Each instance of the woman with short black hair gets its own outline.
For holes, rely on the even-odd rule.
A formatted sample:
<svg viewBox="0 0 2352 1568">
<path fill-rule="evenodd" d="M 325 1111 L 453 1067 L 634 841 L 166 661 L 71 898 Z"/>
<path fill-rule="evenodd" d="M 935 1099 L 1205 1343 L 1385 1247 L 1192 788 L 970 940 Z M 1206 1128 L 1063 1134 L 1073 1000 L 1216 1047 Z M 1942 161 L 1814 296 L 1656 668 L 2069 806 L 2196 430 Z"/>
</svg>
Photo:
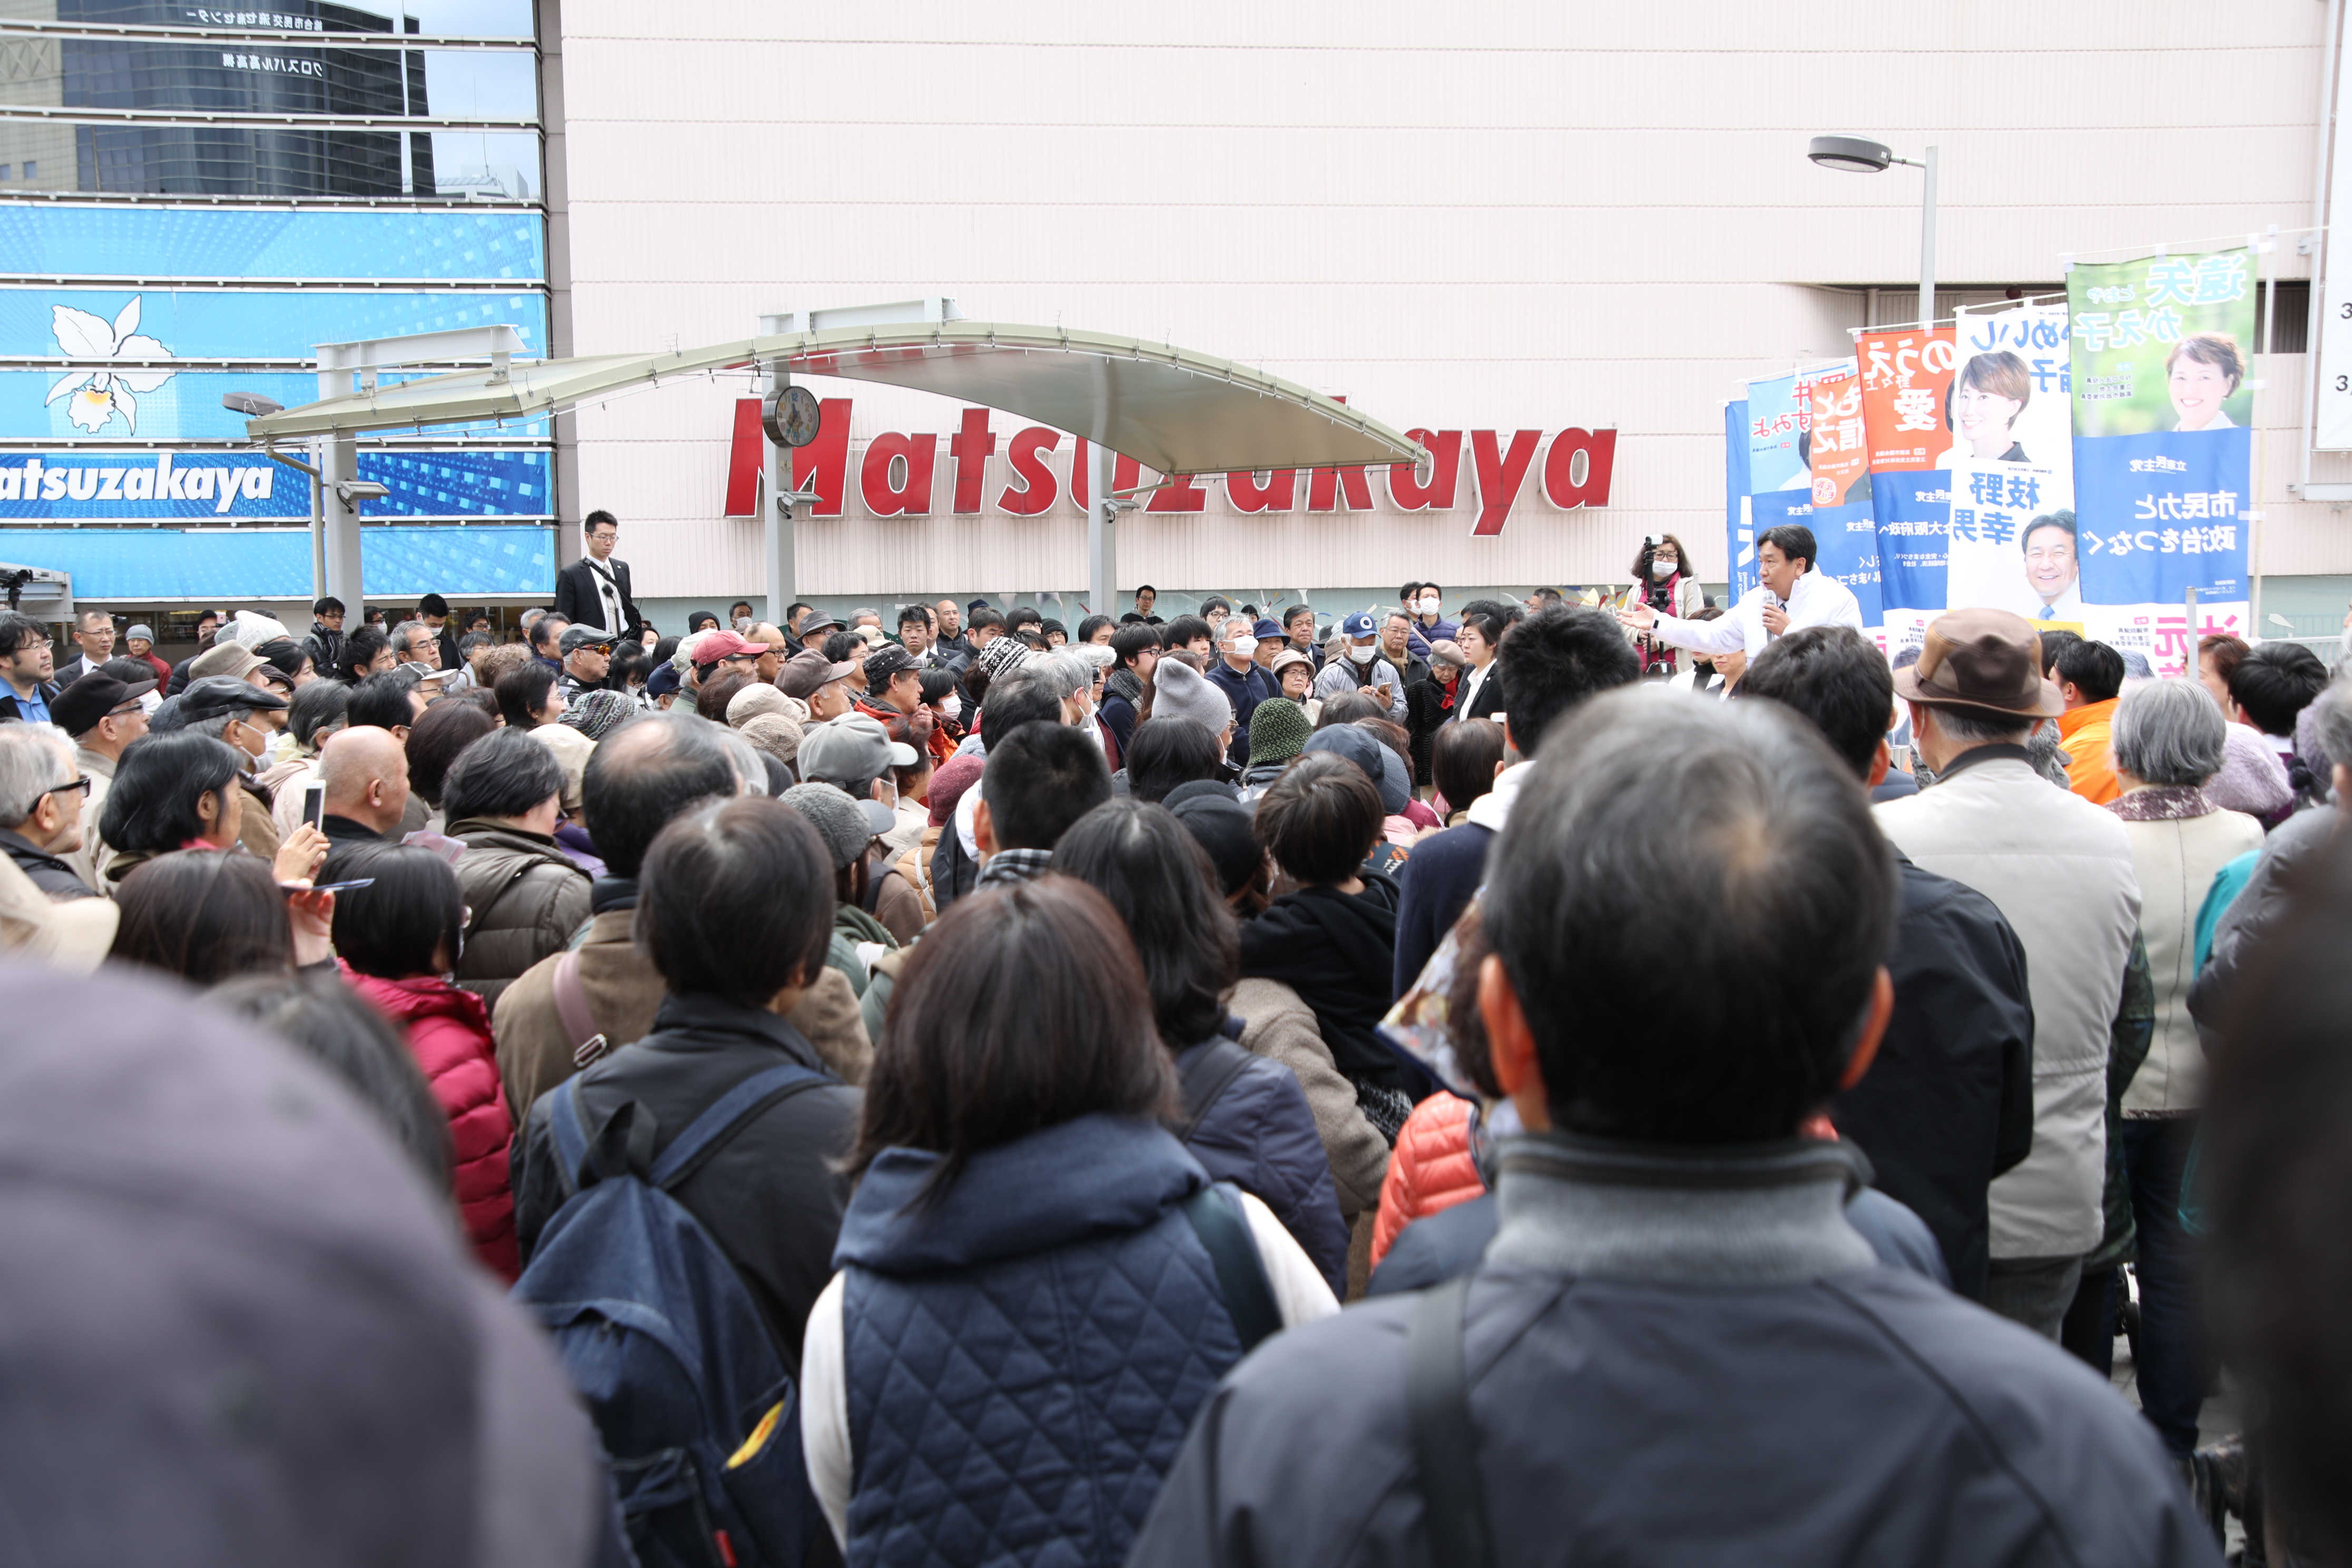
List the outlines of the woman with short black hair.
<svg viewBox="0 0 2352 1568">
<path fill-rule="evenodd" d="M 1145 721 L 1133 731 L 1131 744 L 1122 753 L 1129 794 L 1139 801 L 1157 802 L 1184 784 L 1221 777 L 1225 761 L 1216 735 L 1197 720 L 1174 714 Z"/>
<path fill-rule="evenodd" d="M 559 687 L 556 671 L 535 660 L 498 678 L 493 690 L 507 724 L 525 731 L 559 721 L 564 710 L 567 700 Z"/>
<path fill-rule="evenodd" d="M 148 735 L 124 750 L 100 814 L 100 835 L 111 852 L 100 875 L 119 884 L 140 864 L 185 848 L 225 849 L 237 846 L 246 803 L 240 752 L 224 742 L 187 729 Z M 315 826 L 302 824 L 281 842 L 274 861 L 256 861 L 283 883 L 307 879 L 316 871 L 327 841 Z"/>
<path fill-rule="evenodd" d="M 1238 1324 L 1256 1317 L 1219 1283 L 1255 1261 L 1279 1323 L 1294 1324 L 1337 1310 L 1331 1291 L 1278 1220 L 1254 1196 L 1212 1185 L 1201 1164 L 1158 1121 L 1176 1106 L 1175 1074 L 1156 1033 L 1149 984 L 1116 910 L 1087 885 L 1051 876 L 959 900 L 908 959 L 868 1080 L 864 1122 L 850 1167 L 858 1179 L 835 1253 L 842 1267 L 811 1311 L 801 1365 L 802 1435 L 813 1489 L 849 1561 L 874 1560 L 890 1541 L 951 1542 L 954 1561 L 1121 1564 L 1196 1412 L 1245 1349 Z M 962 1326 L 971 1375 L 929 1376 L 900 1326 L 919 1321 Z M 1017 1474 L 1032 1506 L 1005 1508 L 1003 1477 Z"/>
<path fill-rule="evenodd" d="M 1067 831 L 1055 847 L 1050 868 L 1092 885 L 1118 910 L 1142 962 L 1160 1035 L 1176 1067 L 1182 1109 L 1171 1128 L 1210 1173 L 1263 1199 L 1311 1258 L 1336 1295 L 1345 1291 L 1349 1232 L 1340 1215 L 1329 1163 L 1308 1101 L 1291 1070 L 1241 1047 L 1241 1024 L 1224 1006 L 1239 977 L 1238 931 L 1212 861 L 1184 824 L 1162 806 L 1117 798 L 1092 810 Z"/>
<path fill-rule="evenodd" d="M 446 979 L 458 963 L 467 916 L 457 871 L 434 851 L 404 846 L 368 845 L 339 852 L 329 865 L 331 880 L 367 879 L 369 885 L 338 894 L 333 924 L 335 946 L 353 989 L 404 1031 L 410 1050 L 448 1118 L 454 1159 L 454 1194 L 476 1255 L 485 1266 L 509 1282 L 520 1273 L 509 1163 L 514 1126 L 498 1067 L 488 1010 L 479 997 Z"/>
<path fill-rule="evenodd" d="M 413 724 L 404 743 L 411 790 L 436 809 L 428 827 L 439 832 L 444 783 L 453 764 L 469 746 L 499 727 L 497 719 L 475 703 L 451 698 L 433 704 Z"/>
<path fill-rule="evenodd" d="M 1447 814 L 1445 826 L 1460 826 L 1474 801 L 1491 792 L 1506 752 L 1503 726 L 1489 723 L 1482 725 L 1446 725 L 1435 733 L 1430 767 L 1435 788 L 1444 800 Z"/>
<path fill-rule="evenodd" d="M 1311 1008 L 1338 1068 L 1356 1087 L 1363 1112 L 1391 1142 L 1412 1108 L 1392 1054 L 1375 1031 L 1390 1004 L 1394 960 L 1396 885 L 1386 877 L 1363 875 L 1362 865 L 1381 838 L 1384 816 L 1381 795 L 1361 768 L 1342 755 L 1319 752 L 1304 754 L 1258 801 L 1255 826 L 1260 842 L 1297 887 L 1275 900 L 1241 932 L 1242 974 L 1287 984 Z"/>
</svg>

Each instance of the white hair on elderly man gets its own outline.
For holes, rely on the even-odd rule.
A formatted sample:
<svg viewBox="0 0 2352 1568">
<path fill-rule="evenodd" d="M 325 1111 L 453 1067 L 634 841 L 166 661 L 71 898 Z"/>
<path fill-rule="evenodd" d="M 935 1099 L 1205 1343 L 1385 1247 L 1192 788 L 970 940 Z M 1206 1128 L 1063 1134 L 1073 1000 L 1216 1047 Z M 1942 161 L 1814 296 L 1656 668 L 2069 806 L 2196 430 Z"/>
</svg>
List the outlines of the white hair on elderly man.
<svg viewBox="0 0 2352 1568">
<path fill-rule="evenodd" d="M 32 816 L 44 795 L 75 777 L 74 745 L 63 731 L 48 723 L 15 723 L 0 726 L 0 827 L 15 828 Z"/>
</svg>

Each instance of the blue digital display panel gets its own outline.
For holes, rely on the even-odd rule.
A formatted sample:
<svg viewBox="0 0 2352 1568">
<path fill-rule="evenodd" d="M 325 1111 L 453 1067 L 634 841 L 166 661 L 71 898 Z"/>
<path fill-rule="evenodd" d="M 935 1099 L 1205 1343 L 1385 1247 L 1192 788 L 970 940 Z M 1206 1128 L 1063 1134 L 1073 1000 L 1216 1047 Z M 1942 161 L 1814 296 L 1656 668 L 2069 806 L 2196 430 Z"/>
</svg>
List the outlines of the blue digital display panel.
<svg viewBox="0 0 2352 1568">
<path fill-rule="evenodd" d="M 520 212 L 261 211 L 190 207 L 0 204 L 0 273 L 38 276 L 176 279 L 369 279 L 538 281 L 545 277 L 545 223 L 541 214 Z"/>
<path fill-rule="evenodd" d="M 0 530 L 0 559 L 70 574 L 76 597 L 88 600 L 213 601 L 260 598 L 309 599 L 312 593 L 312 558 L 308 530 L 249 529 L 194 533 L 167 529 L 13 529 Z M 362 531 L 363 591 L 372 598 L 404 598 L 434 591 L 453 598 L 474 595 L 551 595 L 555 567 L 551 526 L 394 527 Z"/>
<path fill-rule="evenodd" d="M 168 451 L 0 453 L 0 521 L 187 521 L 211 520 L 307 520 L 311 510 L 308 476 L 254 452 Z M 359 455 L 359 477 L 386 484 L 389 495 L 360 503 L 362 517 L 551 517 L 551 454 L 545 450 L 362 451 Z"/>
<path fill-rule="evenodd" d="M 516 327 L 527 357 L 543 356 L 548 343 L 546 296 L 536 292 L 237 290 L 113 290 L 0 288 L 0 355 L 59 357 L 97 366 L 114 359 L 198 358 L 309 361 L 316 345 L 504 323 Z M 139 376 L 156 372 L 123 372 L 135 392 Z"/>
<path fill-rule="evenodd" d="M 316 374 L 306 372 L 190 371 L 147 374 L 135 387 L 118 378 L 82 372 L 0 371 L 0 436 L 18 439 L 191 441 L 247 440 L 246 416 L 224 408 L 220 398 L 229 392 L 257 393 L 291 408 L 319 396 Z M 499 424 L 485 420 L 431 427 L 432 438 L 484 435 L 510 441 L 538 441 L 551 438 L 551 423 L 544 418 Z M 405 378 L 388 372 L 382 378 L 386 384 Z"/>
</svg>

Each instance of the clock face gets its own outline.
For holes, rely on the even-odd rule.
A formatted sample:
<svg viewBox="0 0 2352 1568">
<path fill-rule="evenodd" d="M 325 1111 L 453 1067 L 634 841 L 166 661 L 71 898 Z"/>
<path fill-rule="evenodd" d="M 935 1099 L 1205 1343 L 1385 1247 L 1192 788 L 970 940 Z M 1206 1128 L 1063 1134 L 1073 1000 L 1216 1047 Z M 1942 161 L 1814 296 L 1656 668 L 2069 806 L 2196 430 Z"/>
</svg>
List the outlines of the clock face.
<svg viewBox="0 0 2352 1568">
<path fill-rule="evenodd" d="M 803 447 L 816 439 L 822 416 L 819 402 L 805 387 L 789 386 L 769 400 L 763 410 L 763 425 L 770 440 L 787 447 Z"/>
</svg>

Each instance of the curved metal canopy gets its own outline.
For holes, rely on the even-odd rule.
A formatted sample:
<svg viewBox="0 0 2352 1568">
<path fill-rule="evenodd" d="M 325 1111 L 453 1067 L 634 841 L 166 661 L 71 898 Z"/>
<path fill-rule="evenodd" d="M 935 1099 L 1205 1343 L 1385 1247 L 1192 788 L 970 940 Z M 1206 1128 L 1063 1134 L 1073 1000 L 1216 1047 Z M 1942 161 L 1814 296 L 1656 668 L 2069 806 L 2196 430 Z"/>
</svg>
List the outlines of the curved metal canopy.
<svg viewBox="0 0 2352 1568">
<path fill-rule="evenodd" d="M 640 384 L 701 372 L 770 363 L 786 373 L 887 383 L 994 408 L 1084 437 L 1164 475 L 1420 461 L 1427 456 L 1416 442 L 1336 400 L 1253 368 L 1167 345 L 1057 328 L 955 321 L 876 328 L 858 327 L 761 336 L 693 351 L 532 362 L 385 384 L 251 419 L 247 435 L 264 442 L 476 421 L 538 417 Z"/>
</svg>

